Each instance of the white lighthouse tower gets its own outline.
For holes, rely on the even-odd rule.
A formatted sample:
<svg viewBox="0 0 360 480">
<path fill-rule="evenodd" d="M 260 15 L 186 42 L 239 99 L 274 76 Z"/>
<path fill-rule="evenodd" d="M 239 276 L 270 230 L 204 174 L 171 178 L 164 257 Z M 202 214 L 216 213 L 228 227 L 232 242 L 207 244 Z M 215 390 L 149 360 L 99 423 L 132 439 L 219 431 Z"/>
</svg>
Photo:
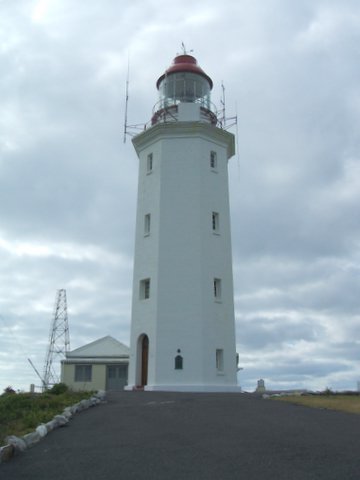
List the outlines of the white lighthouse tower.
<svg viewBox="0 0 360 480">
<path fill-rule="evenodd" d="M 234 135 L 217 126 L 217 118 L 210 101 L 210 94 L 213 84 L 211 78 L 199 67 L 195 58 L 185 53 L 175 58 L 172 65 L 157 81 L 160 98 L 154 110 L 150 126 L 132 139 L 139 159 L 139 173 L 134 267 L 129 382 L 127 389 L 142 388 L 146 390 L 181 391 L 228 391 L 237 390 L 232 264 L 227 163 L 234 153 Z"/>
</svg>

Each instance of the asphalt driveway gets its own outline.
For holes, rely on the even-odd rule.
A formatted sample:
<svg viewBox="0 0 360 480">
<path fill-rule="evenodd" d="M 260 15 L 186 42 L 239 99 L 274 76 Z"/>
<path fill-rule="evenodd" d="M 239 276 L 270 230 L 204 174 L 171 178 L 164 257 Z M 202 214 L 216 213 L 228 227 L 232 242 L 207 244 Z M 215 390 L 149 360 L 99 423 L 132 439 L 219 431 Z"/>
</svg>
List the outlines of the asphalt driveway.
<svg viewBox="0 0 360 480">
<path fill-rule="evenodd" d="M 52 432 L 33 448 L 19 455 L 8 463 L 0 465 L 0 480 L 130 480 L 134 479 L 161 480 L 205 479 L 288 480 L 360 480 L 360 416 L 324 410 L 317 410 L 259 398 L 245 394 L 213 394 L 134 392 L 111 393 L 106 404 L 92 408 L 75 416 L 67 426 Z"/>
</svg>

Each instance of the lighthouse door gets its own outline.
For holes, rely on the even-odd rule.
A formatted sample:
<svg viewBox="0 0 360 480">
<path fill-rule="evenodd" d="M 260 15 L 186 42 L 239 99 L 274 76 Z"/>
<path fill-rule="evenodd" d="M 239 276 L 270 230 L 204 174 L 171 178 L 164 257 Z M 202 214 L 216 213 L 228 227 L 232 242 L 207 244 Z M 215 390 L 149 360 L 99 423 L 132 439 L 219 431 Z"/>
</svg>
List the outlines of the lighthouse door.
<svg viewBox="0 0 360 480">
<path fill-rule="evenodd" d="M 141 346 L 141 386 L 143 386 L 147 385 L 148 369 L 148 362 L 149 344 L 149 340 L 147 335 L 144 335 L 142 339 Z"/>
</svg>

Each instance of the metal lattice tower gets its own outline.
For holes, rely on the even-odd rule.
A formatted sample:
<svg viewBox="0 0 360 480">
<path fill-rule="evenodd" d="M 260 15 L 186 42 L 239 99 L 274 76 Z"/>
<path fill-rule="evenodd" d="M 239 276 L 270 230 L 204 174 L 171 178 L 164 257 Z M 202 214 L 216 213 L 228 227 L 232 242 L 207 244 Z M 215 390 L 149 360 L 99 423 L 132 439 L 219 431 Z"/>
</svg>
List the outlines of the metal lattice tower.
<svg viewBox="0 0 360 480">
<path fill-rule="evenodd" d="M 49 388 L 49 386 L 57 383 L 60 381 L 60 377 L 54 367 L 58 366 L 58 362 L 63 358 L 70 348 L 70 342 L 68 320 L 67 310 L 66 289 L 61 289 L 57 291 L 53 318 L 50 330 L 49 343 L 45 360 L 43 379 L 44 384 L 44 388 Z"/>
</svg>

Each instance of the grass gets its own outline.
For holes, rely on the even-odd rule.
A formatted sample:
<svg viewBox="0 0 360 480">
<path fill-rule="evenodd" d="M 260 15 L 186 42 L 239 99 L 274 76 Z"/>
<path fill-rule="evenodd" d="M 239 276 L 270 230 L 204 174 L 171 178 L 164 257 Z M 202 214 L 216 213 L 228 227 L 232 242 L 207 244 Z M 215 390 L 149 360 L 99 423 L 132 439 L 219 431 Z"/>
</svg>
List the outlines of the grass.
<svg viewBox="0 0 360 480">
<path fill-rule="evenodd" d="M 89 398 L 94 392 L 74 392 L 68 391 L 57 395 L 46 392 L 41 394 L 21 393 L 0 395 L 0 446 L 5 445 L 5 437 L 9 435 L 21 436 L 34 430 L 39 424 L 49 422 L 56 414 L 61 414 L 65 407 L 73 405 L 83 399 Z"/>
<path fill-rule="evenodd" d="M 312 395 L 294 396 L 272 397 L 277 400 L 296 404 L 314 408 L 328 409 L 351 413 L 360 414 L 360 395 L 331 394 L 327 395 Z"/>
</svg>

